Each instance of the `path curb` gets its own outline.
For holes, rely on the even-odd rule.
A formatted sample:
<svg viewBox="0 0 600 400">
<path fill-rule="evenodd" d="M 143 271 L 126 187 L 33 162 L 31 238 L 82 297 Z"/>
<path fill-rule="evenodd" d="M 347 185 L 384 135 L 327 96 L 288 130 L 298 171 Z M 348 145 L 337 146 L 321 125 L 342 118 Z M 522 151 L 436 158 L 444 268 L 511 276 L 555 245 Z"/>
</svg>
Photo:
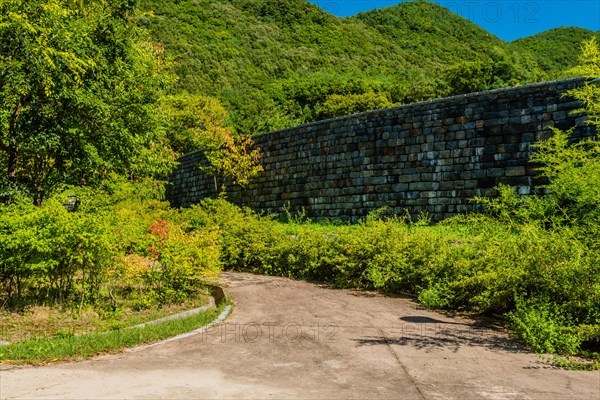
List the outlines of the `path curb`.
<svg viewBox="0 0 600 400">
<path fill-rule="evenodd" d="M 125 350 L 128 352 L 138 351 L 191 337 L 203 332 L 224 321 L 230 314 L 232 310 L 232 305 L 227 305 L 215 320 L 201 327 L 189 332 L 156 342 L 127 349 Z M 160 323 L 156 321 L 181 319 L 190 316 L 203 312 L 211 308 L 219 307 L 227 302 L 227 296 L 224 290 L 221 286 L 211 284 L 207 286 L 211 294 L 211 304 L 192 310 L 172 316 L 164 318 L 160 320 L 152 321 L 146 324 Z M 204 311 L 194 312 L 201 309 Z M 182 315 L 190 313 L 190 315 Z"/>
</svg>

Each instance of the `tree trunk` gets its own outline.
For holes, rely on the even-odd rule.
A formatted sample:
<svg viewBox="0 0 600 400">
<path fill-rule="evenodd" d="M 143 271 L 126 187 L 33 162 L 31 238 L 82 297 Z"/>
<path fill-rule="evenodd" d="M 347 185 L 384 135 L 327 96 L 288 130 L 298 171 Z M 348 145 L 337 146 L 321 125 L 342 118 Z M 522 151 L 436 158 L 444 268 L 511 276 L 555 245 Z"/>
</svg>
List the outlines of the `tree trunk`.
<svg viewBox="0 0 600 400">
<path fill-rule="evenodd" d="M 9 182 L 14 183 L 16 180 L 16 171 L 18 156 L 18 152 L 15 146 L 10 146 L 8 152 L 8 159 L 7 178 Z"/>
<path fill-rule="evenodd" d="M 9 123 L 8 137 L 7 143 L 4 144 L 3 148 L 7 153 L 8 157 L 7 172 L 7 181 L 12 184 L 16 183 L 16 176 L 18 157 L 18 147 L 15 139 L 16 133 L 16 124 L 21 111 L 22 105 L 21 100 L 18 100 L 12 113 Z M 4 200 L 7 204 L 13 201 L 10 195 Z"/>
<path fill-rule="evenodd" d="M 33 198 L 35 206 L 41 206 L 46 194 L 46 192 L 43 185 L 47 178 L 47 162 L 42 155 L 40 159 L 36 160 L 35 164 L 37 171 L 33 178 L 34 189 Z"/>
<path fill-rule="evenodd" d="M 36 190 L 34 194 L 34 205 L 38 207 L 42 206 L 44 195 L 44 191 L 42 190 Z"/>
</svg>

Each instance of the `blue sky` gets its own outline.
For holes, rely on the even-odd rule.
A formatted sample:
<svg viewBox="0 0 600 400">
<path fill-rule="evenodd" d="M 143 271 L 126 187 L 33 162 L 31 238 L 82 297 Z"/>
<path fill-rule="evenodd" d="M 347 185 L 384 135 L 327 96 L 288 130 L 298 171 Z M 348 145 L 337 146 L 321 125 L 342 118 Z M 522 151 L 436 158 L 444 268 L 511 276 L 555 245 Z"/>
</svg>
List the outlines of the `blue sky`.
<svg viewBox="0 0 600 400">
<path fill-rule="evenodd" d="M 536 1 L 498 0 L 493 1 L 479 0 L 436 0 L 435 2 L 470 20 L 504 40 L 510 41 L 561 26 L 577 26 L 587 28 L 595 31 L 600 30 L 600 0 L 540 0 Z M 390 6 L 402 2 L 402 0 L 308 0 L 333 14 L 339 16 L 350 16 L 362 11 Z"/>
</svg>

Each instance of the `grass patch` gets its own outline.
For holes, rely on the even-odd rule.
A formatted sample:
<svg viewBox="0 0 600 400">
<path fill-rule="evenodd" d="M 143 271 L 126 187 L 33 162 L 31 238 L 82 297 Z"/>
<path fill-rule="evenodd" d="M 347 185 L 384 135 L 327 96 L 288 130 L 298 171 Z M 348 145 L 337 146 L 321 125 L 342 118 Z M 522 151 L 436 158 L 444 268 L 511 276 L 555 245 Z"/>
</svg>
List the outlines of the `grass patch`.
<svg viewBox="0 0 600 400">
<path fill-rule="evenodd" d="M 51 339 L 55 337 L 78 336 L 86 334 L 110 331 L 155 320 L 184 311 L 199 307 L 207 303 L 210 297 L 207 291 L 199 290 L 191 297 L 175 304 L 163 304 L 156 307 L 139 310 L 134 309 L 125 305 L 115 310 L 104 310 L 100 307 L 89 305 L 80 310 L 60 307 L 38 306 L 29 306 L 21 312 L 9 312 L 5 310 L 0 310 L 0 340 L 14 343 L 29 339 Z"/>
<path fill-rule="evenodd" d="M 158 325 L 132 329 L 121 329 L 103 333 L 95 333 L 79 336 L 58 337 L 51 339 L 31 339 L 0 347 L 0 362 L 12 364 L 33 364 L 38 365 L 62 361 L 75 361 L 103 354 L 120 352 L 124 349 L 161 340 L 194 330 L 215 320 L 225 307 L 225 304 L 219 307 L 191 317 L 179 320 L 169 321 Z"/>
</svg>

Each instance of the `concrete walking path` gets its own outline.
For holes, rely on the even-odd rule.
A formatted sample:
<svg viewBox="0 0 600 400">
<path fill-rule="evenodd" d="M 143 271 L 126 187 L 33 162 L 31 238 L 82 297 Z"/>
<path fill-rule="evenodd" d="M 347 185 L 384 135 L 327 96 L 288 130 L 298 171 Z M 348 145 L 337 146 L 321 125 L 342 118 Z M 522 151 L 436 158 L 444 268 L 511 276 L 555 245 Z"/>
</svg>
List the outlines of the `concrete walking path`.
<svg viewBox="0 0 600 400">
<path fill-rule="evenodd" d="M 0 398 L 121 399 L 137 398 L 204 399 L 283 399 L 288 398 L 329 399 L 600 399 L 600 372 L 576 372 L 552 368 L 500 331 L 478 327 L 472 320 L 450 317 L 423 309 L 408 299 L 384 297 L 357 291 L 331 289 L 304 282 L 239 273 L 224 273 L 223 280 L 235 303 L 233 314 L 222 324 L 198 335 L 162 345 L 76 363 L 61 364 L 44 367 L 0 368 Z"/>
</svg>

